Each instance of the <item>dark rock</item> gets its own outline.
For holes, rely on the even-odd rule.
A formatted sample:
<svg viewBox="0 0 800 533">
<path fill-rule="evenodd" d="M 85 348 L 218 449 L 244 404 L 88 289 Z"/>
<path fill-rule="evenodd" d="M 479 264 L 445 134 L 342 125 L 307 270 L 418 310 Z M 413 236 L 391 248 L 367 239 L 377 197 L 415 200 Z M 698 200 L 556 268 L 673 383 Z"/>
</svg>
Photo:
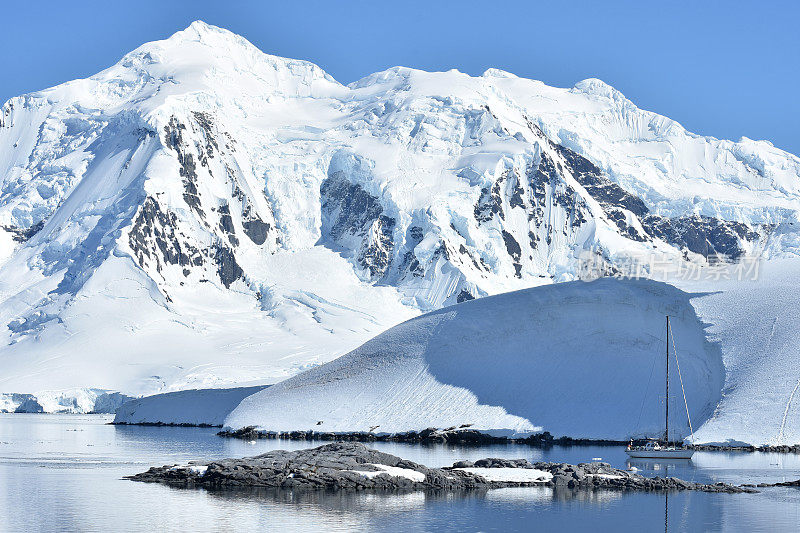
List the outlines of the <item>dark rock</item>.
<svg viewBox="0 0 800 533">
<path fill-rule="evenodd" d="M 578 465 L 540 462 L 533 464 L 524 459 L 513 460 L 492 458 L 482 459 L 474 462 L 460 461 L 448 468 L 432 468 L 366 447 L 363 443 L 340 442 L 305 450 L 291 451 L 276 450 L 254 457 L 206 462 L 193 462 L 186 466 L 169 465 L 151 468 L 145 472 L 127 477 L 132 480 L 190 487 L 222 488 L 239 487 L 313 488 L 317 489 L 436 490 L 463 490 L 542 485 L 580 489 L 601 489 L 657 491 L 691 490 L 728 493 L 755 492 L 752 488 L 721 484 L 707 485 L 687 482 L 673 478 L 650 478 L 613 468 L 604 463 L 589 463 Z M 473 468 L 534 468 L 552 475 L 551 481 L 498 482 L 462 469 Z M 398 467 L 406 472 L 397 472 Z M 242 432 L 252 431 L 251 427 Z"/>
<path fill-rule="evenodd" d="M 230 242 L 233 246 L 238 246 L 239 242 L 238 238 L 235 235 L 235 229 L 229 206 L 227 203 L 223 203 L 218 210 L 219 216 L 220 214 L 219 228 L 227 235 Z"/>
<path fill-rule="evenodd" d="M 196 211 L 199 216 L 204 219 L 205 215 L 201 207 L 201 202 L 197 187 L 197 180 L 198 178 L 194 156 L 188 152 L 189 145 L 183 138 L 183 133 L 186 129 L 186 126 L 173 116 L 164 127 L 165 137 L 165 145 L 175 151 L 180 166 L 179 173 L 182 178 L 184 189 L 183 199 L 192 210 Z"/>
<path fill-rule="evenodd" d="M 200 250 L 189 243 L 179 238 L 176 215 L 170 211 L 163 210 L 158 202 L 152 197 L 148 196 L 142 204 L 133 222 L 129 234 L 128 243 L 139 263 L 142 268 L 149 262 L 155 267 L 156 271 L 160 272 L 164 264 L 169 264 L 185 266 L 203 266 L 204 260 Z"/>
<path fill-rule="evenodd" d="M 800 479 L 792 481 L 780 482 L 770 484 L 766 484 L 762 483 L 757 485 L 759 487 L 800 487 Z M 747 487 L 753 485 L 742 485 L 742 487 Z"/>
<path fill-rule="evenodd" d="M 221 244 L 218 244 L 213 247 L 214 253 L 213 259 L 217 267 L 217 272 L 223 284 L 228 288 L 234 281 L 243 277 L 244 272 L 237 262 L 232 250 Z"/>
<path fill-rule="evenodd" d="M 22 242 L 26 242 L 42 229 L 44 226 L 44 220 L 42 220 L 35 224 L 34 224 L 27 228 L 22 228 L 14 226 L 1 226 L 4 230 L 11 233 L 13 241 Z"/>
<path fill-rule="evenodd" d="M 254 244 L 261 245 L 266 241 L 269 232 L 271 228 L 270 224 L 262 221 L 261 219 L 254 215 L 250 215 L 251 218 L 243 220 L 242 224 L 244 232 L 251 240 Z M 245 214 L 245 218 L 249 215 Z"/>
<path fill-rule="evenodd" d="M 463 288 L 460 293 L 458 295 L 455 302 L 460 303 L 472 300 L 476 298 L 467 290 Z"/>
<path fill-rule="evenodd" d="M 354 236 L 362 241 L 356 257 L 360 267 L 369 271 L 372 277 L 380 277 L 388 270 L 394 248 L 393 236 L 396 223 L 395 219 L 384 214 L 382 205 L 377 197 L 371 195 L 358 184 L 350 182 L 342 170 L 331 171 L 320 187 L 322 202 L 323 233 L 327 233 L 336 243 L 348 236 Z"/>
<path fill-rule="evenodd" d="M 499 215 L 501 219 L 505 218 L 502 207 L 502 199 L 500 195 L 500 187 L 502 178 L 490 186 L 482 188 L 480 196 L 474 208 L 474 217 L 479 224 L 490 221 L 495 215 Z"/>
<path fill-rule="evenodd" d="M 521 255 L 521 248 L 519 244 L 513 236 L 505 230 L 500 230 L 508 253 L 511 257 L 513 261 L 513 265 L 515 269 L 515 276 L 519 278 L 521 275 L 521 269 L 522 267 L 520 263 Z"/>
<path fill-rule="evenodd" d="M 550 143 L 559 153 L 572 175 L 603 208 L 608 218 L 616 224 L 622 235 L 637 241 L 648 241 L 657 237 L 678 248 L 709 257 L 721 256 L 729 260 L 736 260 L 744 254 L 743 243 L 754 242 L 761 238 L 761 233 L 743 223 L 696 215 L 670 218 L 652 214 L 640 198 L 628 192 L 605 176 L 601 170 L 587 159 L 564 146 Z M 536 179 L 552 182 L 558 179 L 558 171 L 551 161 L 543 155 L 542 160 L 536 172 Z M 643 234 L 627 222 L 625 210 L 637 218 L 647 234 Z M 771 228 L 766 224 L 761 229 L 769 233 Z"/>
</svg>

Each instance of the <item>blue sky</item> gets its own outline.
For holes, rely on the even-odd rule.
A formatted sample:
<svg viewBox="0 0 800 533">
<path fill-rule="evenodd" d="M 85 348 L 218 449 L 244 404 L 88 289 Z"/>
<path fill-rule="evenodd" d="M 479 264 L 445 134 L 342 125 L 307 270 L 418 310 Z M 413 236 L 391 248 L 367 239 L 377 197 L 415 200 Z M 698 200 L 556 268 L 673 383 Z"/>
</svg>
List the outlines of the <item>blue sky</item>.
<svg viewBox="0 0 800 533">
<path fill-rule="evenodd" d="M 57 2 L 44 0 L 33 5 L 24 2 L 4 3 L 0 42 L 0 100 L 99 72 L 145 41 L 164 38 L 198 18 L 243 35 L 267 53 L 314 61 L 344 84 L 396 64 L 429 70 L 457 69 L 475 75 L 492 66 L 558 86 L 569 86 L 586 77 L 598 77 L 614 86 L 641 107 L 669 116 L 696 133 L 734 139 L 744 136 L 772 141 L 775 145 L 800 155 L 800 30 L 800 2 L 680 1 L 671 2 L 533 1 L 459 1 L 348 2 L 342 1 L 266 2 L 230 0 L 223 2 L 161 0 Z"/>
</svg>

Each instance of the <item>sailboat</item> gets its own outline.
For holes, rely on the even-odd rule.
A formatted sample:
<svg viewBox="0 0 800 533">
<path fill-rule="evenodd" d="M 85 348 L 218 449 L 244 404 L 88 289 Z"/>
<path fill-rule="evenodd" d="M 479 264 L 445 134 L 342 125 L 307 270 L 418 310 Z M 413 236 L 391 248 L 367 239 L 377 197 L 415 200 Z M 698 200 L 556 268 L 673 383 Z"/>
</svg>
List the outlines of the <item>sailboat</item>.
<svg viewBox="0 0 800 533">
<path fill-rule="evenodd" d="M 667 341 L 666 344 L 666 374 L 665 387 L 666 391 L 665 408 L 665 428 L 663 440 L 653 439 L 642 446 L 634 446 L 632 442 L 628 446 L 626 450 L 627 455 L 633 458 L 689 459 L 693 456 L 694 450 L 682 445 L 678 446 L 670 444 L 669 437 L 669 363 L 670 355 L 669 350 L 670 332 L 671 334 L 669 316 L 666 316 L 666 323 Z M 691 422 L 684 392 L 684 403 L 686 407 L 687 418 L 691 430 Z M 683 389 L 682 378 L 681 378 L 681 386 Z M 680 376 L 680 370 L 678 366 L 679 374 Z"/>
</svg>

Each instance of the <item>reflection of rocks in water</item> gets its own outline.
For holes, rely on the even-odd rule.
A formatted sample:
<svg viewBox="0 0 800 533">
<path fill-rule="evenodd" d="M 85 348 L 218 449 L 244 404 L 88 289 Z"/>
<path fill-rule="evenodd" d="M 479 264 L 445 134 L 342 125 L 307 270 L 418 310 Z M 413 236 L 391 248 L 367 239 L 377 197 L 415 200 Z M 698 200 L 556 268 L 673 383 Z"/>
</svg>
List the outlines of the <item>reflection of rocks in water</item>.
<svg viewBox="0 0 800 533">
<path fill-rule="evenodd" d="M 509 487 L 491 490 L 486 492 L 485 498 L 489 501 L 494 501 L 506 503 L 517 503 L 526 504 L 538 502 L 543 503 L 551 501 L 554 496 L 554 487 Z"/>
<path fill-rule="evenodd" d="M 555 486 L 552 490 L 552 499 L 560 501 L 578 501 L 588 503 L 605 503 L 617 500 L 623 496 L 624 492 L 617 490 L 608 489 L 594 490 L 577 490 L 573 488 Z"/>
<path fill-rule="evenodd" d="M 492 501 L 499 501 L 510 503 L 528 504 L 533 502 L 546 503 L 553 501 L 565 502 L 572 501 L 596 504 L 608 503 L 622 498 L 625 492 L 617 490 L 588 490 L 558 486 L 543 486 L 541 487 L 511 487 L 492 490 L 486 493 L 486 499 Z"/>
<path fill-rule="evenodd" d="M 456 491 L 417 490 L 379 491 L 325 490 L 287 489 L 271 487 L 228 487 L 224 488 L 206 488 L 207 493 L 215 498 L 240 500 L 269 501 L 283 505 L 293 505 L 307 509 L 314 507 L 329 510 L 334 509 L 344 511 L 374 510 L 393 511 L 409 511 L 421 508 L 432 502 L 443 502 L 473 498 L 484 498 L 488 490 Z"/>
</svg>

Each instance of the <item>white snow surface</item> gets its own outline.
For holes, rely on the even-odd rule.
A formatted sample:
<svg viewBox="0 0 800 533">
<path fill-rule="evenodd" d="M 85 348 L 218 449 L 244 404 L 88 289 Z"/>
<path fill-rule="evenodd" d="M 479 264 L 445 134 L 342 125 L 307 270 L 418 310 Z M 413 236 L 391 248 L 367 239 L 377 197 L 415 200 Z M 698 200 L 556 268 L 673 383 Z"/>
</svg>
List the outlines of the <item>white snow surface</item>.
<svg viewBox="0 0 800 533">
<path fill-rule="evenodd" d="M 351 471 L 368 478 L 372 478 L 384 473 L 394 477 L 403 477 L 415 482 L 423 482 L 426 477 L 424 473 L 411 469 L 396 467 L 380 464 L 366 463 L 367 464 L 379 468 L 379 471 L 369 471 L 353 470 Z"/>
<path fill-rule="evenodd" d="M 592 282 L 571 282 L 489 297 L 428 314 L 394 327 L 348 355 L 243 400 L 224 423 L 232 427 L 256 425 L 268 430 L 315 429 L 311 421 L 322 420 L 324 431 L 362 431 L 377 425 L 376 432 L 395 432 L 465 424 L 492 433 L 520 435 L 532 430 L 547 430 L 557 436 L 622 439 L 659 435 L 663 432 L 664 314 L 670 315 L 681 374 L 697 444 L 742 445 L 800 444 L 800 339 L 797 333 L 799 260 L 785 259 L 761 263 L 756 280 L 673 280 L 674 285 L 647 280 L 602 279 Z M 691 439 L 673 352 L 670 381 L 672 437 Z"/>
<path fill-rule="evenodd" d="M 780 260 L 763 263 L 756 281 L 742 282 L 732 280 L 679 282 L 683 289 L 702 296 L 692 297 L 692 304 L 703 321 L 708 324 L 709 339 L 720 347 L 726 371 L 726 377 L 721 400 L 712 417 L 696 430 L 696 442 L 726 445 L 749 444 L 790 445 L 800 443 L 800 338 L 798 331 L 800 311 L 800 260 Z"/>
<path fill-rule="evenodd" d="M 515 468 L 487 468 L 474 467 L 470 468 L 459 468 L 455 470 L 461 470 L 484 477 L 488 482 L 511 482 L 522 483 L 539 482 L 544 483 L 550 481 L 553 476 L 551 473 L 535 469 Z"/>
<path fill-rule="evenodd" d="M 438 310 L 393 327 L 345 356 L 280 383 L 244 399 L 224 421 L 231 428 L 254 426 L 271 431 L 315 430 L 337 432 L 368 431 L 390 433 L 465 425 L 491 434 L 517 436 L 545 430 L 555 435 L 601 439 L 620 439 L 663 433 L 663 408 L 665 315 L 669 314 L 680 351 L 680 364 L 691 416 L 698 425 L 711 416 L 720 399 L 725 373 L 719 348 L 705 340 L 703 326 L 689 302 L 691 296 L 667 284 L 648 280 L 604 280 L 563 283 L 494 296 Z M 670 421 L 676 436 L 689 434 L 685 411 L 676 407 Z M 672 373 L 671 386 L 679 390 L 679 379 Z"/>
<path fill-rule="evenodd" d="M 462 300 L 578 278 L 581 258 L 590 255 L 610 266 L 655 252 L 677 261 L 705 261 L 704 256 L 658 236 L 642 239 L 641 209 L 661 217 L 703 216 L 736 222 L 743 253 L 773 257 L 796 256 L 800 246 L 800 159 L 761 140 L 728 141 L 695 135 L 668 118 L 640 109 L 603 81 L 589 78 L 570 88 L 556 88 L 491 68 L 482 76 L 395 67 L 344 86 L 312 63 L 266 55 L 241 37 L 199 21 L 167 39 L 142 45 L 99 74 L 8 100 L 0 112 L 0 392 L 53 391 L 103 389 L 138 395 L 187 389 L 275 383 L 333 359 L 399 322 Z M 637 201 L 611 209 L 568 159 L 586 158 L 615 195 L 631 194 Z M 485 404 L 482 415 L 508 430 L 533 431 L 541 423 Z M 423 372 L 414 387 L 447 390 L 456 401 L 478 402 L 460 387 L 429 381 Z"/>
<path fill-rule="evenodd" d="M 197 425 L 205 424 L 216 426 L 222 425 L 224 419 L 242 399 L 264 388 L 256 386 L 224 389 L 185 390 L 148 396 L 131 400 L 121 405 L 116 411 L 114 423 L 136 424 L 151 423 Z"/>
<path fill-rule="evenodd" d="M 605 474 L 599 473 L 601 474 L 588 474 L 593 477 L 597 477 L 603 479 L 619 479 L 623 477 L 620 475 L 609 474 Z"/>
<path fill-rule="evenodd" d="M 187 469 L 192 472 L 198 474 L 202 476 L 207 472 L 208 467 L 204 465 L 198 465 L 189 464 L 185 465 L 176 465 L 169 470 L 178 470 Z"/>
</svg>

